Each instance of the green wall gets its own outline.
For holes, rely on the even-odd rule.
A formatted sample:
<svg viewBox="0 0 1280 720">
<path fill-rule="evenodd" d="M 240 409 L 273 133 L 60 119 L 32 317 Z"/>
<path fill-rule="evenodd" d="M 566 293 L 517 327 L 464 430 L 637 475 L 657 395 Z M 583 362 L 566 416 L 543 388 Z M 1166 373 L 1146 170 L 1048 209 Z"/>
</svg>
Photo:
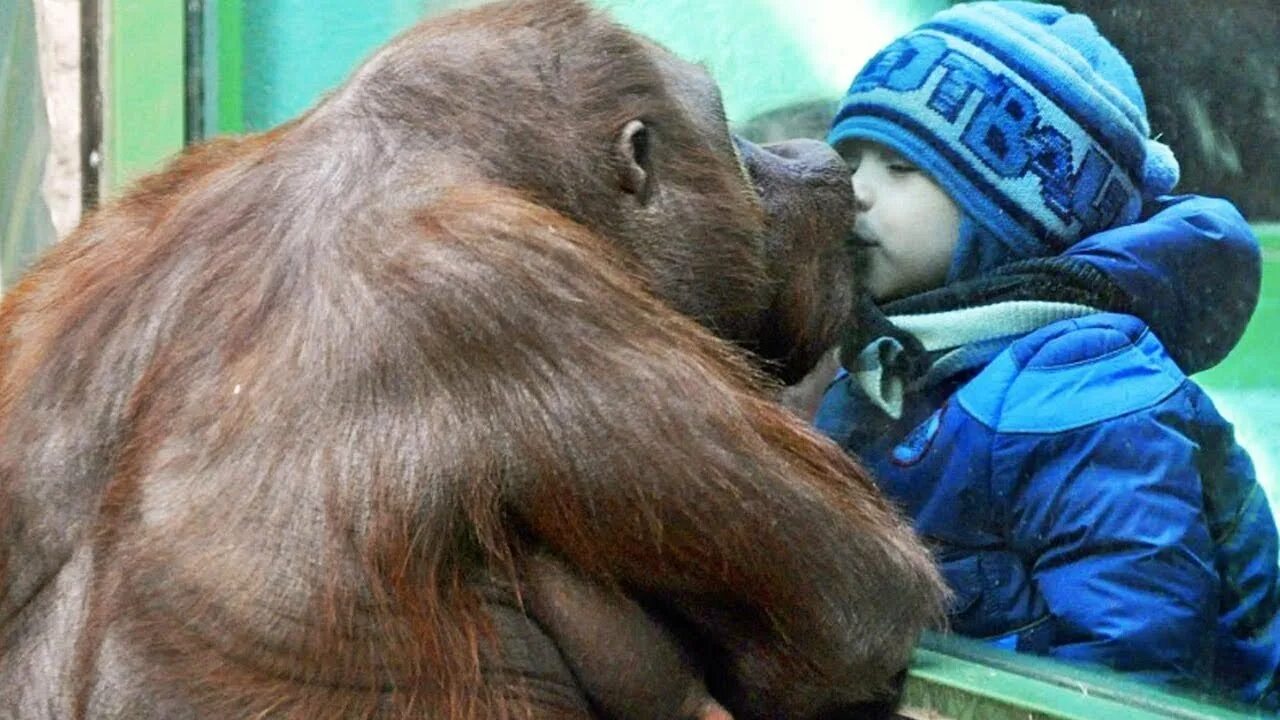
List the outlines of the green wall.
<svg viewBox="0 0 1280 720">
<path fill-rule="evenodd" d="M 264 129 L 289 119 L 309 107 L 324 92 L 338 85 L 368 52 L 419 17 L 424 3 L 419 0 L 254 0 L 243 4 L 244 96 L 244 122 L 248 129 Z"/>
<path fill-rule="evenodd" d="M 102 188 L 106 198 L 118 194 L 135 178 L 160 168 L 168 158 L 182 149 L 184 142 L 184 4 L 165 0 L 113 0 L 106 5 L 110 8 L 109 31 L 105 34 L 107 71 L 104 93 Z"/>
<path fill-rule="evenodd" d="M 872 52 L 902 31 L 947 4 L 944 0 L 866 0 L 859 2 L 824 0 L 796 6 L 784 0 L 597 0 L 619 20 L 652 37 L 688 59 L 705 63 L 721 84 L 730 121 L 743 124 L 762 112 L 794 104 L 839 97 L 856 71 Z M 291 0 L 258 0 L 243 2 L 221 0 L 222 15 L 242 13 L 242 45 L 222 47 L 226 67 L 241 67 L 242 76 L 224 84 L 223 97 L 242 79 L 243 123 L 247 129 L 266 129 L 296 115 L 313 103 L 321 93 L 337 85 L 372 49 L 420 17 L 471 3 L 461 0 Z M 234 118 L 222 118 L 219 127 L 235 130 Z"/>
</svg>

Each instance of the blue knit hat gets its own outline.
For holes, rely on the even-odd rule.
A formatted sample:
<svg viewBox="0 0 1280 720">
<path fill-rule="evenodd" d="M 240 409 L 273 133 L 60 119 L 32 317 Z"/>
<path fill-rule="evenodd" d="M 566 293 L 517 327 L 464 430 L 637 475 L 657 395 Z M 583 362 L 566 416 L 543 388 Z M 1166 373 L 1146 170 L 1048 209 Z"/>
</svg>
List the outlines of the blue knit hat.
<svg viewBox="0 0 1280 720">
<path fill-rule="evenodd" d="M 949 280 L 963 279 L 1010 261 L 1058 254 L 1080 238 L 1111 227 L 1132 223 L 1138 218 L 1143 201 L 1169 192 L 1178 179 L 1178 165 L 1170 148 L 1151 139 L 1144 98 L 1130 65 L 1086 17 L 1056 6 L 1025 2 L 972 2 L 945 9 L 874 56 L 853 81 L 827 137 L 831 144 L 863 138 L 889 147 L 933 177 L 958 205 L 964 217 Z"/>
</svg>

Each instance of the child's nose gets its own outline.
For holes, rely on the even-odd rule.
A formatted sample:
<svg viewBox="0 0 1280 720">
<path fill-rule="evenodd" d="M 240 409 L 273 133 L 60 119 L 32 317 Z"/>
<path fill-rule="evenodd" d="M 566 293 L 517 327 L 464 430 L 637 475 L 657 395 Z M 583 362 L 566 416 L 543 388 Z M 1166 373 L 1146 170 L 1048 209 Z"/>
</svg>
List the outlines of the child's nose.
<svg viewBox="0 0 1280 720">
<path fill-rule="evenodd" d="M 855 211 L 866 211 L 871 207 L 873 200 L 873 196 L 871 185 L 866 178 L 866 173 L 859 170 L 852 171 L 850 179 L 854 194 L 855 202 Z"/>
</svg>

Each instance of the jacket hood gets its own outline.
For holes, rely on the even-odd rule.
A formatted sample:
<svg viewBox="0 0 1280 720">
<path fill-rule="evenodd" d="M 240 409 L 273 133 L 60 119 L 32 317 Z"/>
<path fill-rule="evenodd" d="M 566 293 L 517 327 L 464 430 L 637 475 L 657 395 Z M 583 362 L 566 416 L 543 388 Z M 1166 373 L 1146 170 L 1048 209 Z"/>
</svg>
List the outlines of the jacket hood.
<svg viewBox="0 0 1280 720">
<path fill-rule="evenodd" d="M 1201 371 L 1220 363 L 1240 339 L 1258 303 L 1261 280 L 1261 253 L 1256 237 L 1246 220 L 1229 201 L 1199 196 L 1161 197 L 1151 209 L 1155 213 L 1137 223 L 1097 233 L 1074 244 L 1062 256 L 1086 263 L 1104 274 L 1128 295 L 1133 313 L 1149 324 L 1186 375 Z"/>
</svg>

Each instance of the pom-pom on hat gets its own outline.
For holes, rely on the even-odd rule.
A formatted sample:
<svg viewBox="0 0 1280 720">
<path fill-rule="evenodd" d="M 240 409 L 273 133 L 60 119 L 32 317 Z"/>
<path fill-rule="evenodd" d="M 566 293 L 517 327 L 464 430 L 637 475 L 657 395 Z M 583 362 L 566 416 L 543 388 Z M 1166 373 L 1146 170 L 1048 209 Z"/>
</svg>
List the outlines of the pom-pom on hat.
<svg viewBox="0 0 1280 720">
<path fill-rule="evenodd" d="M 1052 5 L 1012 2 L 970 2 L 942 11 L 874 56 L 856 77 L 842 103 L 827 139 L 833 145 L 860 138 L 887 146 L 932 176 L 966 215 L 950 280 L 1015 260 L 1055 255 L 1086 235 L 1137 220 L 1143 201 L 1169 192 L 1178 181 L 1178 164 L 1168 147 L 1151 139 L 1144 98 L 1129 63 L 1100 33 L 1089 18 Z"/>
</svg>

